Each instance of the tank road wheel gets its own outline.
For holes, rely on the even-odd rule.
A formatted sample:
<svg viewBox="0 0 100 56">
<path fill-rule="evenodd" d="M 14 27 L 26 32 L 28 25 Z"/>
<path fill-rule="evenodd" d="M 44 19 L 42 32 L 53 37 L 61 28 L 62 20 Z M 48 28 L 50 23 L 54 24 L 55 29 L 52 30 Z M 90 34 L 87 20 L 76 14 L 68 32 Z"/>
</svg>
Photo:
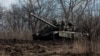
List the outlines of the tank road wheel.
<svg viewBox="0 0 100 56">
<path fill-rule="evenodd" d="M 38 40 L 38 38 L 40 37 L 36 36 L 36 34 L 34 34 L 32 35 L 33 39 L 34 40 Z"/>
</svg>

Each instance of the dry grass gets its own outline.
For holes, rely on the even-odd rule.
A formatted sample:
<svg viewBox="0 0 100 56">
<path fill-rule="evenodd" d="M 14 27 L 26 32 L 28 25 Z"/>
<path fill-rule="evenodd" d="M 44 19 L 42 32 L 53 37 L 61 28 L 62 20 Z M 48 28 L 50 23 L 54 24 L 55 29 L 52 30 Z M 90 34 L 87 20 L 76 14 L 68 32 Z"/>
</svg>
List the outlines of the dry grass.
<svg viewBox="0 0 100 56">
<path fill-rule="evenodd" d="M 69 56 L 67 55 L 71 56 L 75 56 L 74 54 L 83 54 L 88 52 L 89 45 L 88 47 L 87 43 L 90 41 L 88 41 L 84 38 L 75 39 L 73 42 L 57 41 L 59 42 L 53 41 L 23 41 L 26 40 L 32 40 L 32 35 L 31 31 L 26 31 L 28 32 L 9 32 L 3 33 L 5 32 L 0 32 L 0 38 L 2 39 L 6 39 L 4 40 L 0 40 L 0 56 Z M 95 40 L 92 45 L 92 51 L 95 53 L 100 53 L 100 42 L 98 41 L 96 42 Z M 18 39 L 17 42 L 13 42 L 12 38 L 13 40 L 14 38 Z M 80 56 L 82 55 L 78 55 Z M 88 54 L 87 56 L 89 56 Z"/>
<path fill-rule="evenodd" d="M 0 39 L 15 39 L 13 38 L 20 40 L 32 40 L 32 33 L 29 29 L 28 31 L 22 31 L 18 32 L 20 31 L 13 32 L 9 31 L 11 32 L 0 32 Z"/>
<path fill-rule="evenodd" d="M 32 41 L 34 42 L 29 43 L 31 42 L 24 43 L 20 44 L 22 43 L 14 43 L 14 45 L 12 42 L 8 42 L 13 44 L 8 44 L 9 43 L 4 44 L 0 43 L 0 56 L 58 56 L 56 55 L 60 56 L 64 56 L 71 55 L 73 54 L 75 56 L 75 54 L 82 54 L 86 53 L 88 49 L 87 50 L 88 47 L 87 46 L 80 43 L 76 41 L 73 42 L 75 43 L 68 44 L 70 43 L 63 42 L 59 42 L 45 41 Z M 100 44 L 98 47 L 100 50 L 100 46 L 99 48 Z M 98 51 L 100 51 L 99 49 Z"/>
</svg>

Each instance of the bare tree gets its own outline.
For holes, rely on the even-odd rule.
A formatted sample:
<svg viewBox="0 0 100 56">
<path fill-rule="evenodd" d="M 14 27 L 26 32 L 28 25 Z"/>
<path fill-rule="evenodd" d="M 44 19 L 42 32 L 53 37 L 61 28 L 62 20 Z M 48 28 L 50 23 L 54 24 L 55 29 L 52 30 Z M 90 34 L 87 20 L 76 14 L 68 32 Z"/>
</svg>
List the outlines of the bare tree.
<svg viewBox="0 0 100 56">
<path fill-rule="evenodd" d="M 4 7 L 0 6 L 0 20 L 1 18 L 2 17 L 4 13 L 3 8 Z"/>
<path fill-rule="evenodd" d="M 37 27 L 37 24 L 39 28 L 43 28 L 41 27 L 42 25 L 45 25 L 42 23 L 40 21 L 38 22 L 38 20 L 36 18 L 31 17 L 30 13 L 32 13 L 38 16 L 44 18 L 44 19 L 48 19 L 51 20 L 51 17 L 52 17 L 52 20 L 53 18 L 56 18 L 55 13 L 52 13 L 55 12 L 55 9 L 56 9 L 56 4 L 53 1 L 47 0 L 47 1 L 36 0 L 35 4 L 34 1 L 31 0 L 26 0 L 26 1 L 24 1 L 24 4 L 22 3 L 22 1 L 19 2 L 21 3 L 22 7 L 26 10 L 26 14 L 28 16 L 28 27 L 31 29 L 32 29 L 33 32 L 36 32 L 35 30 L 38 30 L 36 27 Z M 39 26 L 40 24 L 41 26 Z M 24 5 L 25 4 L 25 5 Z"/>
</svg>

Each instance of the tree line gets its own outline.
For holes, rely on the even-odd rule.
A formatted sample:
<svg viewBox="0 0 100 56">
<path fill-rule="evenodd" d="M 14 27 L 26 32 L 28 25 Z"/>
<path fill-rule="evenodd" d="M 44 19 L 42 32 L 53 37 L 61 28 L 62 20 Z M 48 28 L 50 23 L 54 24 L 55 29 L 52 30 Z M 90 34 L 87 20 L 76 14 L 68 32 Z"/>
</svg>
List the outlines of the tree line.
<svg viewBox="0 0 100 56">
<path fill-rule="evenodd" d="M 89 37 L 98 37 L 100 32 L 100 8 L 98 7 L 100 4 L 96 3 L 98 2 L 94 0 L 42 0 L 44 1 L 40 0 L 21 0 L 21 1 L 19 0 L 19 5 L 16 5 L 12 4 L 11 9 L 7 10 L 1 6 L 0 7 L 0 18 L 4 20 L 5 28 L 9 31 L 25 31 L 30 30 L 35 33 L 35 32 L 39 31 L 39 30 L 44 28 L 46 25 L 42 22 L 31 16 L 30 13 L 32 13 L 48 21 L 48 22 L 52 22 L 53 20 L 57 20 L 55 21 L 59 22 L 63 20 L 66 24 L 69 21 L 71 21 L 78 30 L 79 31 L 85 33 L 83 32 L 89 33 Z"/>
</svg>

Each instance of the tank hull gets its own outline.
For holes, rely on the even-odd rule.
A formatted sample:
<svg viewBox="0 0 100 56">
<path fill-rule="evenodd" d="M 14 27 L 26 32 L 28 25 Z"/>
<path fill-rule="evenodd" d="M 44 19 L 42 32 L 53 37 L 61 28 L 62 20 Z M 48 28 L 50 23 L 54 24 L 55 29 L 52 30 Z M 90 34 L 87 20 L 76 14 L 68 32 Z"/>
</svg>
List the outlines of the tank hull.
<svg viewBox="0 0 100 56">
<path fill-rule="evenodd" d="M 33 37 L 34 40 L 73 40 L 75 38 L 79 37 L 80 34 L 78 32 L 74 32 L 64 31 L 53 31 L 53 32 L 42 34 L 41 33 L 38 35 L 34 34 Z"/>
</svg>

